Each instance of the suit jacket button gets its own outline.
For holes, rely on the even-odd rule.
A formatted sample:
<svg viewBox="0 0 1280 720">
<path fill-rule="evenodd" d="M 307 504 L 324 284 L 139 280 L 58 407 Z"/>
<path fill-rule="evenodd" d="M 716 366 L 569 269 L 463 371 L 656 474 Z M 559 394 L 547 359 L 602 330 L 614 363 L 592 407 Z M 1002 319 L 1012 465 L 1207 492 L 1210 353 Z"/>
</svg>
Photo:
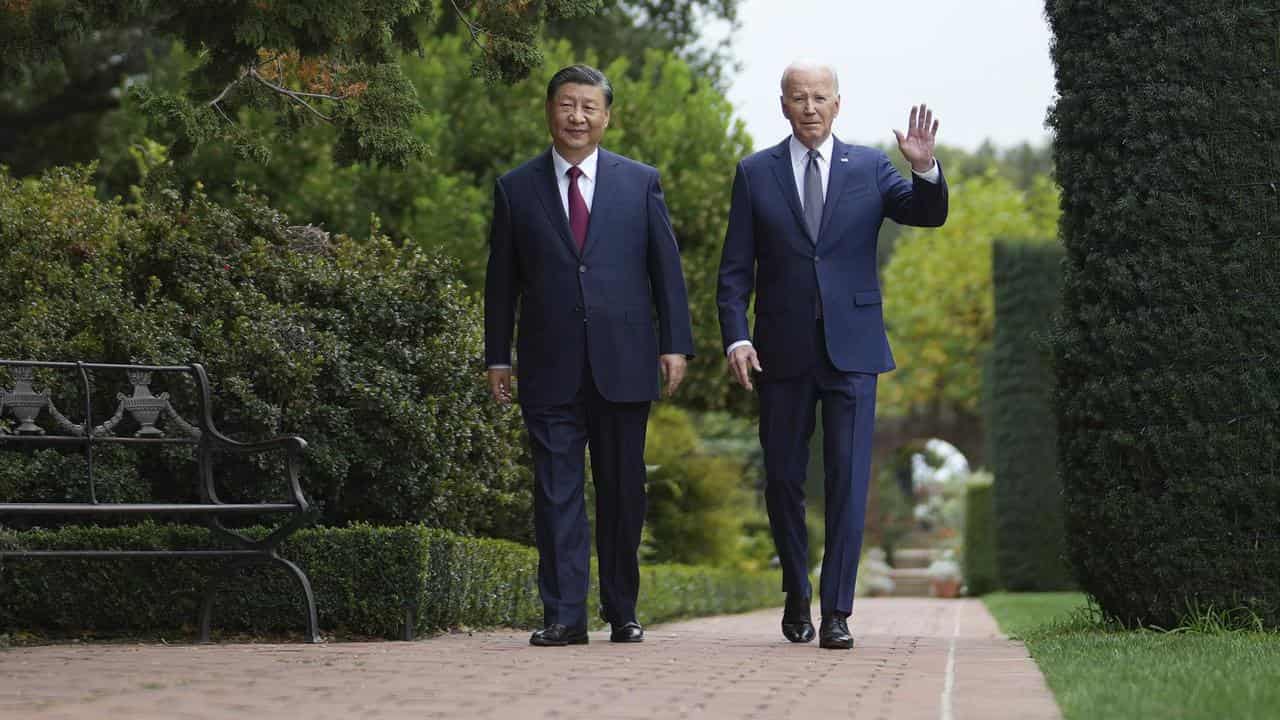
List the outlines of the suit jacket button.
<svg viewBox="0 0 1280 720">
<path fill-rule="evenodd" d="M 820 261 L 820 257 L 815 255 L 813 259 L 815 263 L 821 262 Z"/>
<path fill-rule="evenodd" d="M 588 267 L 584 265 L 580 265 L 578 269 L 579 273 L 585 273 Z"/>
</svg>

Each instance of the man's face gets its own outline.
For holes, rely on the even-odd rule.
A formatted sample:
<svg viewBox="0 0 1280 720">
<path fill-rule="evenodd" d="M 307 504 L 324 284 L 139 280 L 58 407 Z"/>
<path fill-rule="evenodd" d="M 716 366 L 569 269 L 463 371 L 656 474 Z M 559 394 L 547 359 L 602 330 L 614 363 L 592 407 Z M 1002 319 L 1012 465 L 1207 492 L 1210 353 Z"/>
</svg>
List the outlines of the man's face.
<svg viewBox="0 0 1280 720">
<path fill-rule="evenodd" d="M 831 133 L 833 122 L 839 113 L 840 99 L 835 88 L 834 79 L 829 71 L 818 69 L 796 69 L 789 74 L 781 101 L 783 115 L 790 121 L 794 136 L 812 150 L 823 142 Z"/>
<path fill-rule="evenodd" d="M 574 161 L 584 158 L 599 144 L 610 117 L 603 89 L 596 86 L 571 83 L 566 83 L 559 88 L 546 106 L 548 126 L 557 150 L 568 159 Z"/>
</svg>

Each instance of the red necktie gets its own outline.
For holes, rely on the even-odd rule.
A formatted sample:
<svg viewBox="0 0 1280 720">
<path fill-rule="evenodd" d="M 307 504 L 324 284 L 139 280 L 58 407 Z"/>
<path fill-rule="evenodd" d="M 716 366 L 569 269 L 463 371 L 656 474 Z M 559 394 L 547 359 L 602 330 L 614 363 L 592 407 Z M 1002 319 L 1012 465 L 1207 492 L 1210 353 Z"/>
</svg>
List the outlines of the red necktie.
<svg viewBox="0 0 1280 720">
<path fill-rule="evenodd" d="M 579 252 L 582 252 L 586 240 L 589 217 L 589 211 L 578 185 L 578 179 L 584 172 L 577 166 L 571 166 L 567 171 L 570 179 L 568 193 L 568 213 L 570 228 Z"/>
</svg>

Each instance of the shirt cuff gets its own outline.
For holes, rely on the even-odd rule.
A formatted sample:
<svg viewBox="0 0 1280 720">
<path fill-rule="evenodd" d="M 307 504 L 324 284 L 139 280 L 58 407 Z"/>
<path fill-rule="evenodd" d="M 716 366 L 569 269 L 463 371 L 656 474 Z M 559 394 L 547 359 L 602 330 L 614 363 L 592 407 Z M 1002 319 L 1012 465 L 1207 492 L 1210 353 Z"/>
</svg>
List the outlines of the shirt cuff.
<svg viewBox="0 0 1280 720">
<path fill-rule="evenodd" d="M 502 369 L 510 369 L 513 367 L 508 364 L 497 364 L 493 365 L 489 365 L 487 369 L 489 370 Z"/>
<path fill-rule="evenodd" d="M 729 345 L 726 351 L 726 356 L 730 356 L 734 350 L 740 347 L 746 346 L 750 347 L 753 343 L 749 340 L 739 340 Z"/>
<path fill-rule="evenodd" d="M 912 172 L 921 179 L 927 182 L 936 184 L 939 180 L 940 172 L 935 158 L 931 167 L 923 173 L 917 172 L 913 169 Z"/>
</svg>

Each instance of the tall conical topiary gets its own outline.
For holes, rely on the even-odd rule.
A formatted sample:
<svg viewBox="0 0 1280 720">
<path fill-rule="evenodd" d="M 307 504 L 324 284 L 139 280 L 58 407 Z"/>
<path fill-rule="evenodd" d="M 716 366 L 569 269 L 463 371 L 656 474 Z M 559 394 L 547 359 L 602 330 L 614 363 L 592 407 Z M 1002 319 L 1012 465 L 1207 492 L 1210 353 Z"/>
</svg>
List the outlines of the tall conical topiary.
<svg viewBox="0 0 1280 720">
<path fill-rule="evenodd" d="M 1060 98 L 1051 113 L 1058 175 L 1063 189 L 1062 235 L 1066 248 L 1063 308 L 1054 342 L 1060 471 L 1064 487 L 1070 558 L 1079 581 L 1108 614 L 1125 622 L 1170 626 L 1194 612 L 1248 608 L 1270 626 L 1280 625 L 1280 0 L 1047 0 Z"/>
</svg>

